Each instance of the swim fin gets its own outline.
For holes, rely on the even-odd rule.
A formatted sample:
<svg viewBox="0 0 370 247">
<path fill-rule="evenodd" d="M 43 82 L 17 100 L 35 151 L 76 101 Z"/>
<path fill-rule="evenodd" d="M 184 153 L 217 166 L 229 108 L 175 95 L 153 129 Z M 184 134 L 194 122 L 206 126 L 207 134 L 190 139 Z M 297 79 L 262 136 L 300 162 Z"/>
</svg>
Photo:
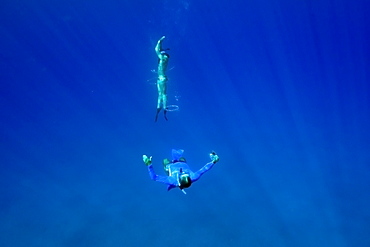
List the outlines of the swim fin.
<svg viewBox="0 0 370 247">
<path fill-rule="evenodd" d="M 157 122 L 158 115 L 161 110 L 161 108 L 157 108 L 157 110 L 155 118 L 155 122 Z"/>
<path fill-rule="evenodd" d="M 177 161 L 179 161 L 181 157 L 183 157 L 184 150 L 180 149 L 176 150 L 177 149 L 172 149 L 172 160 Z"/>
<path fill-rule="evenodd" d="M 167 116 L 166 118 L 167 110 L 165 108 L 164 113 L 164 117 L 166 121 L 168 121 Z"/>
</svg>

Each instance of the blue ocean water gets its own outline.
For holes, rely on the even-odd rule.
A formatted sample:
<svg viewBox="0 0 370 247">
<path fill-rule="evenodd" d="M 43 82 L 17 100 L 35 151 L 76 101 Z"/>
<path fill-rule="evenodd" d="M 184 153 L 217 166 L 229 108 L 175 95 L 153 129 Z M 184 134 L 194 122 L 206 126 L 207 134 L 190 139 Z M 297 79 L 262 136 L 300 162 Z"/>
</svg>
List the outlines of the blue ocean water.
<svg viewBox="0 0 370 247">
<path fill-rule="evenodd" d="M 0 139 L 0 246 L 216 246 L 337 246 L 370 246 L 370 73 L 369 1 L 325 0 L 321 1 L 265 0 L 237 1 L 151 0 L 141 1 L 3 0 L 0 9 Z M 161 159 L 170 157 L 172 148 L 183 148 L 189 165 L 196 171 L 209 161 L 208 153 L 215 149 L 221 160 L 184 194 L 179 190 L 166 191 L 166 186 L 151 180 L 142 161 L 142 154 L 152 155 L 155 170 L 163 176 Z M 156 80 L 157 59 L 154 49 L 156 41 L 165 34 L 164 46 L 170 48 L 168 95 L 169 104 L 179 106 L 179 111 L 169 112 L 167 122 L 161 114 L 154 123 L 157 97 Z"/>
</svg>

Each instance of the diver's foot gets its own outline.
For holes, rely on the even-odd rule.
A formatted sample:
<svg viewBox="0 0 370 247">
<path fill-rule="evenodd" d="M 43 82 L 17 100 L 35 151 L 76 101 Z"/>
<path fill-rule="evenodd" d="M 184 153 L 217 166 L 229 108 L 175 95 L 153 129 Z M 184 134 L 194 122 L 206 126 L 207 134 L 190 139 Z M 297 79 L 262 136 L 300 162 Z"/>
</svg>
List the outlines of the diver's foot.
<svg viewBox="0 0 370 247">
<path fill-rule="evenodd" d="M 155 122 L 157 122 L 158 115 L 161 110 L 161 108 L 157 108 L 155 119 Z"/>
</svg>

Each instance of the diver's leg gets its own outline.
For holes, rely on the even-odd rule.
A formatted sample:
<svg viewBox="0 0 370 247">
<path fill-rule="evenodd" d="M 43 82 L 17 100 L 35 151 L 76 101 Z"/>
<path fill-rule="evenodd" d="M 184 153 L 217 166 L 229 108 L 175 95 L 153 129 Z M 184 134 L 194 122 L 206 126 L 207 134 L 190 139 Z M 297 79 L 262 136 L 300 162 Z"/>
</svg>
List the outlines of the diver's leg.
<svg viewBox="0 0 370 247">
<path fill-rule="evenodd" d="M 167 95 L 164 93 L 162 96 L 162 105 L 163 109 L 167 109 Z"/>
<path fill-rule="evenodd" d="M 161 105 L 162 99 L 161 95 L 158 96 L 157 107 L 155 119 L 155 123 L 157 121 L 158 115 L 162 108 Z"/>
<path fill-rule="evenodd" d="M 158 78 L 157 83 L 158 98 L 157 101 L 157 109 L 160 108 L 161 108 L 162 99 L 163 95 L 162 97 L 163 93 L 163 86 L 162 82 L 160 78 Z"/>
<path fill-rule="evenodd" d="M 162 91 L 161 89 L 162 95 L 162 107 L 164 111 L 164 118 L 165 118 L 167 122 L 168 120 L 166 115 L 167 113 L 167 96 L 166 92 L 167 88 L 167 78 L 165 77 L 161 85 L 162 87 Z"/>
<path fill-rule="evenodd" d="M 157 121 L 158 115 L 162 108 L 161 106 L 162 102 L 162 82 L 160 78 L 158 78 L 157 83 L 158 96 L 157 103 L 157 109 L 155 118 L 155 122 Z"/>
<path fill-rule="evenodd" d="M 164 117 L 166 120 L 167 122 L 168 120 L 166 115 L 167 113 L 167 96 L 165 93 L 163 96 L 162 102 L 162 106 L 164 110 Z"/>
</svg>

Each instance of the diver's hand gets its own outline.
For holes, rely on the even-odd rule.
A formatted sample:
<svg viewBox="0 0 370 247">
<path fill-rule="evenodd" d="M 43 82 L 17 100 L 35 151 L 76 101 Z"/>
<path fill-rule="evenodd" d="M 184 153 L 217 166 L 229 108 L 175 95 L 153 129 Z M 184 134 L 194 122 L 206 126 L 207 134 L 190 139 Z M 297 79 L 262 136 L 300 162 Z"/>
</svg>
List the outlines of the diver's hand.
<svg viewBox="0 0 370 247">
<path fill-rule="evenodd" d="M 165 39 L 165 36 L 162 36 L 159 41 L 161 41 Z"/>
<path fill-rule="evenodd" d="M 218 162 L 219 160 L 219 156 L 215 153 L 217 152 L 212 151 L 209 155 L 211 160 L 214 164 Z"/>
<path fill-rule="evenodd" d="M 143 155 L 143 162 L 146 163 L 144 164 L 148 166 L 151 165 L 152 161 L 152 156 L 148 157 L 147 155 Z"/>
</svg>

